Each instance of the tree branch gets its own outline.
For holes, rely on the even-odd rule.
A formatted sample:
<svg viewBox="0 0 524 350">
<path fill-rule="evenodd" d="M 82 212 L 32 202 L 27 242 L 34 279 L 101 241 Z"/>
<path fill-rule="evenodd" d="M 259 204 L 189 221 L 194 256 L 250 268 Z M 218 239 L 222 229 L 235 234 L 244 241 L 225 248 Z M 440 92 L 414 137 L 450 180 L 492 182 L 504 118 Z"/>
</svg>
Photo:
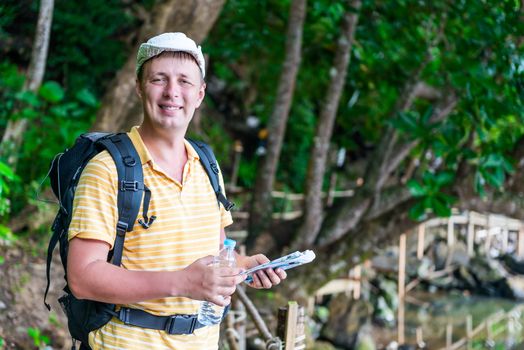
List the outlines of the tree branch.
<svg viewBox="0 0 524 350">
<path fill-rule="evenodd" d="M 44 76 L 48 53 L 49 41 L 53 15 L 54 4 L 54 0 L 41 0 L 39 13 L 33 45 L 32 53 L 26 80 L 24 86 L 24 90 L 37 91 L 41 84 Z M 7 163 L 15 170 L 18 159 L 19 149 L 28 123 L 27 119 L 23 118 L 18 120 L 9 119 L 0 146 L 0 158 L 7 158 Z"/>
<path fill-rule="evenodd" d="M 323 216 L 322 188 L 323 180 L 326 170 L 327 157 L 329 149 L 329 142 L 331 138 L 341 96 L 347 73 L 351 55 L 351 50 L 358 21 L 358 14 L 361 4 L 361 0 L 351 0 L 349 6 L 355 11 L 346 13 L 342 22 L 342 29 L 331 73 L 330 84 L 320 116 L 313 147 L 311 152 L 305 188 L 304 214 L 303 221 L 297 235 L 301 240 L 294 242 L 296 247 L 303 246 L 308 246 L 314 242 L 321 227 Z"/>
<path fill-rule="evenodd" d="M 287 31 L 286 48 L 285 58 L 279 83 L 273 112 L 268 123 L 269 134 L 266 154 L 261 163 L 256 182 L 250 214 L 248 247 L 252 245 L 260 232 L 266 231 L 271 221 L 272 205 L 271 192 L 273 188 L 276 171 L 281 151 L 290 109 L 295 87 L 296 78 L 301 61 L 302 36 L 306 10 L 306 0 L 293 0 L 291 4 Z"/>
</svg>

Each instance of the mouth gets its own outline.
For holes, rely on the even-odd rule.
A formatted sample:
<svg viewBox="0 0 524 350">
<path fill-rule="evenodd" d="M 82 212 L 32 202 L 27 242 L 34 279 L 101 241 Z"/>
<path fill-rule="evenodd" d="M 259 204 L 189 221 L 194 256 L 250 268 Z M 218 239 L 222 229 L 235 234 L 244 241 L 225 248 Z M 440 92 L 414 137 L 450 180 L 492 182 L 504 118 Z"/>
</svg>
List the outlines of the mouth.
<svg viewBox="0 0 524 350">
<path fill-rule="evenodd" d="M 171 105 L 159 105 L 159 108 L 166 111 L 172 111 L 181 110 L 182 108 L 181 106 Z"/>
</svg>

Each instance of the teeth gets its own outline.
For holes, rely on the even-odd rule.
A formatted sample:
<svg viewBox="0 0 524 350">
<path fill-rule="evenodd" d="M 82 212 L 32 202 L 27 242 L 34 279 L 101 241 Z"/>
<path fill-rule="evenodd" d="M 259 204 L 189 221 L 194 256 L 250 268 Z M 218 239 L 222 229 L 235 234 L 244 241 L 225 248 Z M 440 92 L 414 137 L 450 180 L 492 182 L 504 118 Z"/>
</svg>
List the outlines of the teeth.
<svg viewBox="0 0 524 350">
<path fill-rule="evenodd" d="M 167 110 L 180 110 L 181 108 L 182 107 L 172 106 L 160 106 L 162 109 Z"/>
</svg>

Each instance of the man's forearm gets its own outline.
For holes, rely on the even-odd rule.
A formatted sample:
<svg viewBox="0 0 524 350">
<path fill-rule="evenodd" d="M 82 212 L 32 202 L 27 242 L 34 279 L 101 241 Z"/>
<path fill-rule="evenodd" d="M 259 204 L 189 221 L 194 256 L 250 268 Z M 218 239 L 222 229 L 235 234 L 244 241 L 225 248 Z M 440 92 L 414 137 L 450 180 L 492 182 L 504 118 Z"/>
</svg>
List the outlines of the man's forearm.
<svg viewBox="0 0 524 350">
<path fill-rule="evenodd" d="M 95 300 L 108 303 L 127 304 L 153 299 L 175 296 L 185 296 L 189 293 L 182 288 L 187 285 L 185 280 L 184 271 L 168 272 L 146 271 L 134 271 L 124 269 L 103 261 L 94 261 L 87 265 L 80 274 L 72 275 L 70 274 L 68 279 L 69 285 L 73 293 L 77 298 Z"/>
</svg>

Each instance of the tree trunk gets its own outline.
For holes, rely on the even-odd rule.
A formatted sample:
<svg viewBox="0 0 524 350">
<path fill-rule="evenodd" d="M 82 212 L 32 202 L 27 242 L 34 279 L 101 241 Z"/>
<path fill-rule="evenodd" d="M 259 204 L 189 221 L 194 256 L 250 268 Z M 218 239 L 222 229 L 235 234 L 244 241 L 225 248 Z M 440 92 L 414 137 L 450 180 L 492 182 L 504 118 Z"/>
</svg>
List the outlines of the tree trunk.
<svg viewBox="0 0 524 350">
<path fill-rule="evenodd" d="M 149 17 L 140 29 L 137 40 L 140 44 L 153 36 L 165 32 L 177 31 L 184 32 L 198 43 L 203 41 L 217 19 L 226 0 L 209 1 L 205 0 L 169 0 L 158 2 L 153 9 Z M 140 124 L 142 117 L 142 110 L 135 92 L 135 67 L 137 47 L 129 56 L 123 68 L 119 71 L 102 99 L 102 106 L 98 113 L 92 130 L 105 131 L 127 131 L 131 126 Z"/>
<path fill-rule="evenodd" d="M 39 15 L 34 40 L 30 64 L 28 69 L 27 78 L 25 82 L 24 89 L 36 92 L 39 88 L 42 82 L 46 66 L 49 43 L 54 4 L 54 0 L 42 0 L 40 3 Z M 18 120 L 9 120 L 6 127 L 0 146 L 0 158 L 6 159 L 8 165 L 15 169 L 18 158 L 18 151 L 22 141 L 28 122 L 25 118 Z"/>
<path fill-rule="evenodd" d="M 326 171 L 326 166 L 330 142 L 342 92 L 346 78 L 356 26 L 358 21 L 358 14 L 361 4 L 361 0 L 352 0 L 349 4 L 352 10 L 346 13 L 343 19 L 341 35 L 338 41 L 338 47 L 335 56 L 331 76 L 331 81 L 321 113 L 312 151 L 311 152 L 305 189 L 304 212 L 303 222 L 296 236 L 301 239 L 295 246 L 300 247 L 307 247 L 314 242 L 321 226 L 323 217 L 322 192 L 323 179 Z"/>
<path fill-rule="evenodd" d="M 266 231 L 271 221 L 272 205 L 271 191 L 272 191 L 279 158 L 285 133 L 297 75 L 301 60 L 301 52 L 303 27 L 306 11 L 306 0 L 293 0 L 290 7 L 289 23 L 287 29 L 286 54 L 280 77 L 274 109 L 268 124 L 269 135 L 266 155 L 262 158 L 258 173 L 250 214 L 248 246 L 252 245 L 260 232 Z"/>
</svg>

